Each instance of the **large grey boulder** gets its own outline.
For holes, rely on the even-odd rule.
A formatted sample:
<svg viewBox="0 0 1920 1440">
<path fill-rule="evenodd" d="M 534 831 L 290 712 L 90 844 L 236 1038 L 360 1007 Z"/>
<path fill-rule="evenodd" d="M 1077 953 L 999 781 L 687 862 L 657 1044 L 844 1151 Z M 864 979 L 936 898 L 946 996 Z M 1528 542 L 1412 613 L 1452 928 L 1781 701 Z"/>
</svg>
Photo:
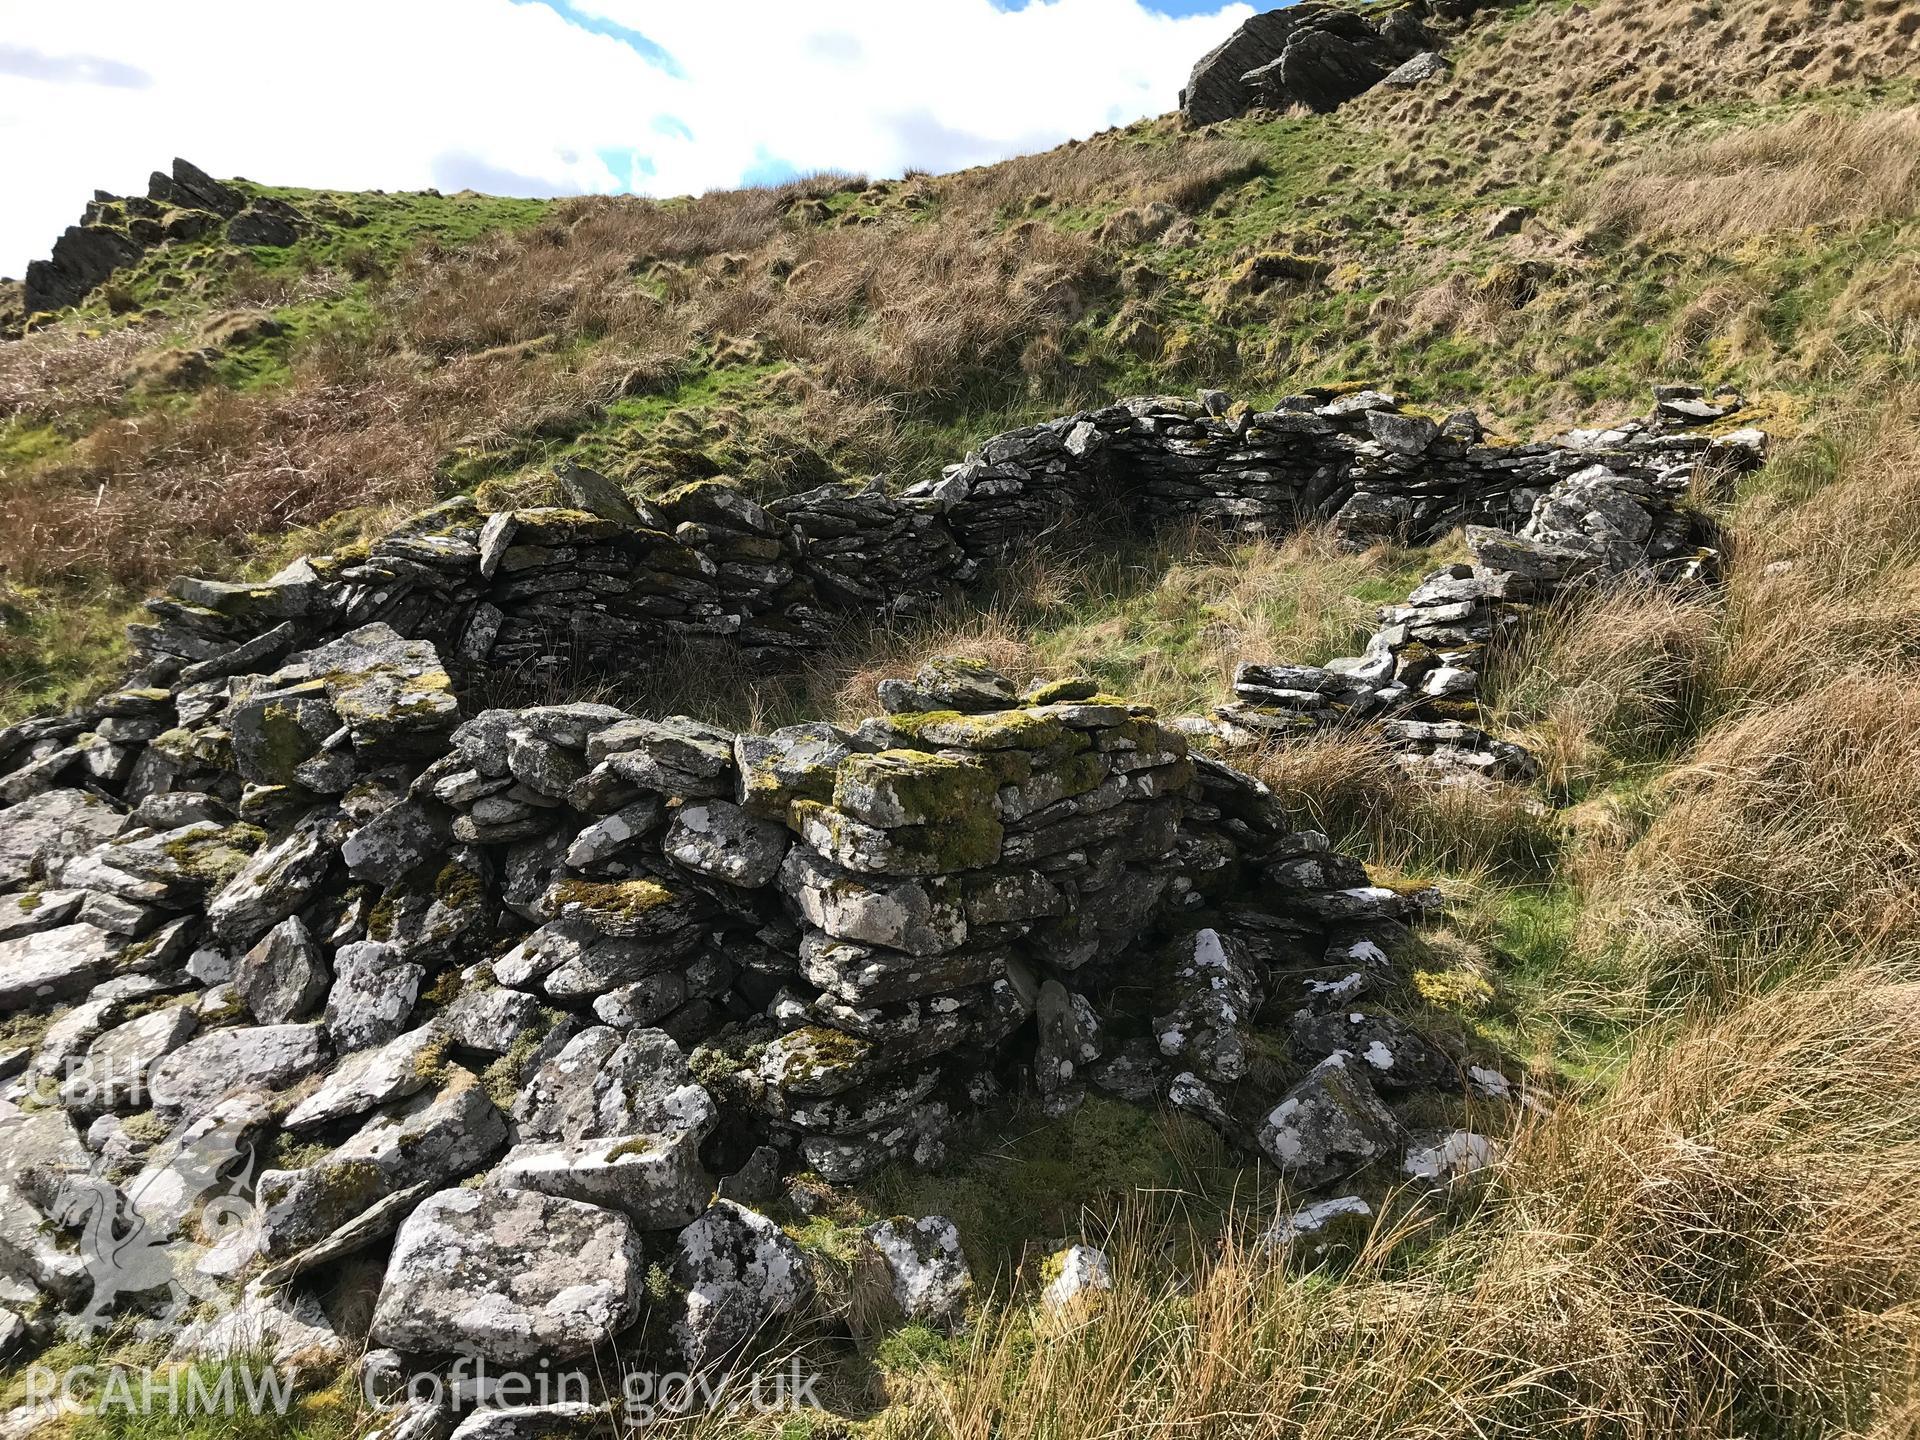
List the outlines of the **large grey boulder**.
<svg viewBox="0 0 1920 1440">
<path fill-rule="evenodd" d="M 497 985 L 464 990 L 437 1016 L 437 1024 L 458 1048 L 491 1055 L 506 1054 L 522 1036 L 540 1024 L 547 1012 L 537 997 L 526 992 Z"/>
<path fill-rule="evenodd" d="M 490 1188 L 446 1190 L 431 1196 L 400 1226 L 371 1325 L 371 1342 L 411 1353 L 472 1355 L 505 1365 L 573 1360 L 622 1332 L 636 1316 L 643 1274 L 642 1251 L 632 1225 L 624 1216 L 590 1205 L 529 1190 Z"/>
<path fill-rule="evenodd" d="M 214 1030 L 196 1037 L 161 1060 L 151 1072 L 149 1088 L 155 1108 L 191 1119 L 198 1119 L 227 1096 L 243 1090 L 278 1091 L 320 1070 L 329 1059 L 323 1030 L 317 1024 L 286 1024 Z"/>
<path fill-rule="evenodd" d="M 138 1173 L 123 1188 L 129 1202 L 150 1233 L 163 1239 L 177 1235 L 199 1209 L 204 1229 L 212 1203 L 251 1183 L 259 1146 L 272 1128 L 272 1106 L 265 1092 L 245 1090 L 213 1105 L 201 1117 L 182 1126 L 147 1153 Z"/>
<path fill-rule="evenodd" d="M 0 941 L 0 1011 L 31 1008 L 70 998 L 90 990 L 122 946 L 120 941 L 97 927 L 83 922 Z"/>
<path fill-rule="evenodd" d="M 674 1324 L 674 1336 L 690 1367 L 697 1369 L 718 1363 L 755 1335 L 805 1306 L 815 1291 L 809 1262 L 799 1246 L 769 1218 L 732 1201 L 720 1200 L 681 1233 L 673 1266 L 673 1278 L 685 1291 L 685 1312 Z"/>
<path fill-rule="evenodd" d="M 124 232 L 105 225 L 69 226 L 53 244 L 50 258 L 29 261 L 25 281 L 25 307 L 28 313 L 57 309 L 77 303 L 116 270 L 137 261 L 143 252 L 141 245 Z"/>
<path fill-rule="evenodd" d="M 1314 1189 L 1355 1172 L 1391 1153 L 1401 1142 L 1399 1126 L 1352 1055 L 1341 1050 L 1320 1063 L 1268 1113 L 1256 1128 L 1256 1143 L 1277 1168 L 1282 1179 L 1294 1189 Z"/>
<path fill-rule="evenodd" d="M 450 842 L 450 826 L 444 813 L 437 807 L 405 799 L 388 807 L 346 836 L 342 846 L 342 857 L 350 873 L 357 878 L 389 888 L 429 861 L 443 855 Z"/>
</svg>

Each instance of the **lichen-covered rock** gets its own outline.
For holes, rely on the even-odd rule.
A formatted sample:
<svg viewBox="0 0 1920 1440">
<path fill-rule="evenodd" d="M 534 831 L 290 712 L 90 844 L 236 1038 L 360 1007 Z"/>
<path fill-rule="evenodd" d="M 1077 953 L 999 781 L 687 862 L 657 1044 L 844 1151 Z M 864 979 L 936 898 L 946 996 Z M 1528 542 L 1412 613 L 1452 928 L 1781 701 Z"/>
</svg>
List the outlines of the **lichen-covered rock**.
<svg viewBox="0 0 1920 1440">
<path fill-rule="evenodd" d="M 764 818 L 783 821 L 793 800 L 806 799 L 824 803 L 832 799 L 839 764 L 851 753 L 851 737 L 843 730 L 821 721 L 777 729 L 767 736 L 737 736 L 735 754 L 738 776 L 737 801 L 743 808 Z"/>
<path fill-rule="evenodd" d="M 1355 1172 L 1391 1153 L 1400 1144 L 1400 1129 L 1351 1054 L 1338 1051 L 1319 1064 L 1266 1115 L 1256 1130 L 1257 1143 L 1288 1185 L 1297 1189 L 1313 1189 Z"/>
<path fill-rule="evenodd" d="M 587 758 L 592 765 L 605 765 L 611 773 L 645 789 L 694 799 L 731 795 L 735 782 L 732 734 L 682 715 L 659 721 L 627 719 L 597 732 L 588 743 Z"/>
<path fill-rule="evenodd" d="M 624 1036 L 606 1025 L 584 1029 L 533 1074 L 513 1106 L 520 1140 L 567 1142 L 690 1132 L 703 1139 L 718 1118 L 710 1095 L 693 1080 L 684 1053 L 672 1038 L 659 1030 L 638 1030 Z"/>
<path fill-rule="evenodd" d="M 366 1113 L 379 1106 L 414 1094 L 430 1084 L 445 1041 L 440 1031 L 431 1024 L 403 1034 L 379 1046 L 344 1056 L 319 1084 L 286 1114 L 283 1124 L 293 1132 L 315 1128 Z"/>
<path fill-rule="evenodd" d="M 960 1321 L 972 1290 L 971 1275 L 954 1221 L 944 1216 L 930 1216 L 915 1220 L 897 1218 L 876 1223 L 863 1230 L 854 1268 L 855 1304 L 878 1318 L 919 1323 L 953 1325 Z"/>
<path fill-rule="evenodd" d="M 1322 1200 L 1280 1216 L 1262 1233 L 1261 1242 L 1264 1247 L 1279 1249 L 1307 1241 L 1315 1254 L 1322 1254 L 1334 1244 L 1344 1242 L 1351 1245 L 1363 1240 L 1372 1227 L 1374 1211 L 1364 1199 L 1355 1195 L 1344 1195 Z"/>
<path fill-rule="evenodd" d="M 1185 1063 L 1208 1079 L 1228 1082 L 1240 1079 L 1246 1068 L 1245 1040 L 1262 999 L 1256 975 L 1237 944 L 1209 927 L 1176 944 L 1169 990 L 1176 1003 L 1168 1012 L 1154 1016 L 1154 1028 L 1162 1054 Z"/>
<path fill-rule="evenodd" d="M 646 796 L 583 828 L 571 841 L 565 857 L 567 865 L 579 869 L 588 869 L 614 857 L 659 825 L 665 816 L 664 806 L 657 796 Z"/>
<path fill-rule="evenodd" d="M 262 1024 L 279 1024 L 309 1019 L 326 999 L 333 978 L 324 955 L 298 916 L 290 916 L 267 933 L 239 960 L 232 982 L 255 1016 Z"/>
<path fill-rule="evenodd" d="M 280 1091 L 320 1070 L 329 1058 L 324 1031 L 318 1024 L 283 1024 L 215 1030 L 199 1035 L 161 1060 L 150 1074 L 149 1090 L 155 1107 L 191 1120 L 200 1118 L 222 1099 L 242 1090 Z"/>
<path fill-rule="evenodd" d="M 624 1135 L 591 1140 L 523 1143 L 512 1148 L 492 1173 L 492 1183 L 533 1190 L 601 1205 L 627 1215 L 641 1231 L 668 1229 L 685 1225 L 704 1210 L 714 1191 L 713 1180 L 700 1161 L 699 1148 L 703 1130 L 671 1127 L 659 1133 Z"/>
<path fill-rule="evenodd" d="M 425 972 L 422 966 L 399 960 L 392 946 L 378 941 L 364 941 L 340 947 L 335 956 L 336 971 L 326 999 L 325 1024 L 335 1050 L 343 1054 L 387 1043 L 407 1030 Z"/>
<path fill-rule="evenodd" d="M 437 808 L 406 799 L 389 806 L 348 834 L 340 851 L 350 873 L 355 877 L 384 887 L 395 885 L 413 871 L 446 852 L 450 832 L 447 820 Z"/>
<path fill-rule="evenodd" d="M 1296 1011 L 1288 1024 L 1295 1050 L 1312 1062 L 1338 1051 L 1346 1051 L 1361 1062 L 1374 1085 L 1387 1091 L 1420 1088 L 1457 1088 L 1458 1074 L 1454 1061 L 1430 1040 L 1394 1017 L 1355 1010 L 1328 1009 Z"/>
<path fill-rule="evenodd" d="M 544 1405 L 486 1405 L 474 1410 L 464 1417 L 453 1431 L 450 1440 L 545 1440 L 554 1436 L 578 1436 L 594 1432 L 605 1417 L 604 1410 L 585 1401 L 566 1400 Z"/>
<path fill-rule="evenodd" d="M 557 920 L 582 924 L 610 938 L 652 939 L 683 929 L 695 916 L 699 907 L 694 897 L 674 890 L 656 880 L 643 878 L 604 882 L 564 878 L 555 880 L 543 902 L 544 913 Z"/>
<path fill-rule="evenodd" d="M 726 800 L 715 800 L 685 804 L 676 811 L 661 846 L 666 854 L 691 871 L 743 888 L 752 889 L 766 885 L 778 872 L 792 839 L 785 827 L 756 817 Z"/>
<path fill-rule="evenodd" d="M 815 1288 L 810 1266 L 802 1250 L 768 1218 L 733 1201 L 719 1200 L 680 1234 L 673 1264 L 673 1280 L 685 1293 L 685 1310 L 674 1326 L 675 1339 L 690 1368 L 701 1369 L 717 1364 L 751 1338 L 799 1310 L 811 1300 Z"/>
<path fill-rule="evenodd" d="M 338 848 L 342 825 L 338 812 L 324 808 L 307 815 L 284 836 L 259 848 L 213 897 L 206 912 L 215 936 L 238 948 L 250 947 L 269 929 L 304 906 L 323 882 L 329 865 Z"/>
<path fill-rule="evenodd" d="M 120 834 L 130 824 L 127 816 L 97 795 L 78 789 L 47 789 L 5 810 L 0 829 L 0 888 L 11 888 L 59 870 L 65 861 Z"/>
<path fill-rule="evenodd" d="M 837 868 L 805 847 L 794 847 L 780 870 L 779 883 L 807 921 L 830 936 L 875 945 L 917 956 L 941 954 L 961 947 L 969 933 L 959 887 L 941 881 L 860 877 Z"/>
<path fill-rule="evenodd" d="M 273 1124 L 272 1105 L 264 1090 L 243 1090 L 207 1108 L 200 1117 L 180 1126 L 143 1156 L 140 1171 L 123 1187 L 130 1204 L 150 1234 L 163 1240 L 178 1235 L 198 1210 L 203 1230 L 210 1210 L 218 1209 L 221 1199 L 250 1184 L 259 1150 Z"/>
<path fill-rule="evenodd" d="M 436 1091 L 415 1095 L 389 1111 L 377 1114 L 347 1141 L 300 1170 L 268 1170 L 260 1176 L 257 1189 L 267 1253 L 279 1258 L 314 1242 L 384 1198 L 411 1185 L 448 1183 L 479 1170 L 506 1142 L 507 1123 L 474 1077 L 454 1066 Z"/>
<path fill-rule="evenodd" d="M 449 677 L 431 643 L 405 639 L 383 622 L 356 628 L 336 640 L 295 657 L 276 675 L 320 680 L 328 700 L 351 732 L 355 752 L 375 761 L 413 754 L 423 738 L 447 732 L 457 723 L 459 706 Z"/>
<path fill-rule="evenodd" d="M 77 1217 L 66 1214 L 66 1182 L 87 1176 L 92 1160 L 67 1114 L 57 1109 L 26 1113 L 10 1106 L 0 1111 L 0 1272 L 22 1277 L 37 1287 L 60 1297 L 74 1296 L 86 1279 L 85 1258 L 58 1243 L 54 1222 Z"/>
<path fill-rule="evenodd" d="M 61 1082 L 60 1102 L 70 1110 L 89 1112 L 119 1110 L 135 1106 L 144 1094 L 152 1067 L 187 1041 L 198 1026 L 192 1006 L 173 1003 L 109 1029 L 91 1043 L 82 1062 Z"/>
<path fill-rule="evenodd" d="M 1040 1297 L 1043 1310 L 1056 1321 L 1074 1322 L 1085 1318 L 1100 1307 L 1114 1283 L 1111 1261 L 1100 1248 L 1075 1243 L 1050 1257 L 1043 1268 L 1044 1285 Z"/>
<path fill-rule="evenodd" d="M 1440 1182 L 1463 1178 L 1497 1163 L 1501 1157 L 1503 1148 L 1498 1141 L 1471 1131 L 1457 1129 L 1448 1132 L 1417 1136 L 1409 1141 L 1402 1163 L 1403 1173 L 1413 1179 Z"/>
<path fill-rule="evenodd" d="M 486 1188 L 445 1190 L 431 1196 L 400 1226 L 369 1332 L 374 1343 L 413 1353 L 472 1355 L 503 1365 L 574 1360 L 621 1333 L 636 1317 L 643 1273 L 641 1245 L 626 1217 L 598 1207 L 529 1190 Z"/>
<path fill-rule="evenodd" d="M 78 923 L 0 941 L 0 1010 L 18 1010 L 41 1006 L 87 992 L 102 975 L 108 964 L 121 948 L 118 940 L 92 924 Z"/>
<path fill-rule="evenodd" d="M 1035 1083 L 1044 1095 L 1060 1094 L 1075 1089 L 1081 1083 L 1081 1071 L 1099 1059 L 1102 1051 L 1102 1029 L 1091 1004 L 1084 995 L 1071 992 L 1059 981 L 1049 979 L 1039 986 L 1035 1016 L 1039 1033 L 1034 1062 Z"/>
<path fill-rule="evenodd" d="M 457 1047 L 495 1056 L 507 1053 L 523 1035 L 533 1031 L 545 1021 L 545 1009 L 534 995 L 495 985 L 461 992 L 437 1017 L 438 1026 Z"/>
</svg>

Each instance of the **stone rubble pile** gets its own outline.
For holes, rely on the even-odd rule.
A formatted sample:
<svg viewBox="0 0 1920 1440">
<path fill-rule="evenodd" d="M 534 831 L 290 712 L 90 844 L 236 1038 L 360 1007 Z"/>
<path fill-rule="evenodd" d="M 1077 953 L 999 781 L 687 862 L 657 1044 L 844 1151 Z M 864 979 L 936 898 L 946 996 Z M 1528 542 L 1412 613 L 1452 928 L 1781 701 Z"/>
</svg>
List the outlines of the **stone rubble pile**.
<svg viewBox="0 0 1920 1440">
<path fill-rule="evenodd" d="M 1745 430 L 1719 439 L 1677 435 L 1637 423 L 1602 432 L 1575 432 L 1567 451 L 1601 451 L 1601 458 L 1558 479 L 1532 502 L 1531 513 L 1516 533 L 1473 524 L 1465 529 L 1472 562 L 1450 565 L 1426 575 L 1403 605 L 1385 607 L 1363 654 L 1318 665 L 1240 664 L 1234 676 L 1235 701 L 1184 728 L 1235 743 L 1265 743 L 1332 726 L 1368 725 L 1410 772 L 1443 780 L 1486 778 L 1525 782 L 1538 772 L 1525 750 L 1482 729 L 1479 687 L 1491 648 L 1531 610 L 1575 590 L 1606 584 L 1684 584 L 1713 579 L 1718 563 L 1699 519 L 1681 506 L 1702 463 L 1749 469 L 1764 456 L 1764 436 Z M 1718 418 L 1737 407 L 1737 399 L 1714 404 L 1678 387 L 1662 387 L 1660 407 L 1685 417 Z"/>
<path fill-rule="evenodd" d="M 390 1252 L 366 1339 L 414 1368 L 465 1353 L 507 1363 L 574 1358 L 639 1320 L 646 1259 L 666 1254 L 678 1297 L 672 1344 L 694 1363 L 717 1362 L 755 1330 L 810 1303 L 812 1262 L 772 1222 L 722 1190 L 768 1194 L 784 1169 L 850 1182 L 895 1159 L 934 1163 L 981 1105 L 1029 1084 L 1057 1112 L 1093 1088 L 1189 1107 L 1251 1146 L 1263 1104 L 1236 1092 L 1259 1007 L 1317 977 L 1349 1007 L 1411 906 L 1294 822 L 1258 783 L 1199 756 L 1149 712 L 1069 680 L 1026 688 L 971 662 L 937 661 L 880 689 L 885 713 L 850 730 L 815 724 L 755 737 L 583 703 L 463 713 L 434 648 L 376 623 L 178 701 L 172 729 L 110 742 L 137 752 L 109 784 L 41 789 L 3 811 L 10 893 L 0 900 L 0 992 L 8 1013 L 48 1017 L 36 1041 L 7 1056 L 0 1247 L 6 1331 L 22 1344 L 184 1300 L 238 1299 L 231 1324 L 190 1328 L 181 1344 L 211 1348 L 260 1325 L 282 1352 L 343 1354 L 321 1283 L 356 1254 Z M 1303 1066 L 1361 1043 L 1383 1084 L 1453 1083 L 1453 1064 L 1379 1018 L 1364 1028 L 1295 1024 Z M 950 1266 L 892 1287 L 902 1310 L 950 1316 L 964 1285 Z M 103 1224 L 131 1225 L 152 1262 L 128 1278 L 91 1248 Z M 1305 1186 L 1342 1173 L 1312 1138 L 1266 1152 Z M 915 1245 L 949 1248 L 937 1228 L 873 1239 L 904 1268 Z M 112 701 L 118 713 L 153 715 L 158 696 Z"/>
</svg>

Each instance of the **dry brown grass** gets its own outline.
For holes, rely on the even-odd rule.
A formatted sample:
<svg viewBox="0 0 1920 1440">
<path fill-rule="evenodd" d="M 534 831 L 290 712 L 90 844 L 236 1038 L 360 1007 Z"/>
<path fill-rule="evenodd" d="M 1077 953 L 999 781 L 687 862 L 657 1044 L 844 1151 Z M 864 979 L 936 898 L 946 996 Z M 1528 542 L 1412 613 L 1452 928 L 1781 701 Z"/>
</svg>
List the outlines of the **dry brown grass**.
<svg viewBox="0 0 1920 1440">
<path fill-rule="evenodd" d="M 1037 1340 L 1020 1306 L 994 1313 L 976 1330 L 951 1374 L 926 1376 L 880 1424 L 888 1436 L 1072 1440 L 1104 1436 L 1337 1437 L 1704 1437 L 1861 1432 L 1909 1411 L 1920 1275 L 1920 1037 L 1914 988 L 1857 971 L 1759 999 L 1641 1052 L 1606 1099 L 1530 1127 L 1478 1199 L 1397 1212 L 1337 1287 L 1300 1280 L 1239 1232 L 1193 1274 L 1170 1274 L 1141 1243 L 1117 1245 L 1118 1291 L 1095 1318 L 1066 1334 Z"/>
<path fill-rule="evenodd" d="M 121 375 L 130 361 L 151 339 L 136 327 L 91 333 L 65 326 L 40 331 L 13 343 L 0 344 L 0 424 L 13 419 L 29 424 L 45 423 L 112 405 L 125 393 L 126 385 Z"/>
<path fill-rule="evenodd" d="M 151 585 L 189 557 L 216 558 L 223 542 L 315 523 L 352 507 L 427 497 L 441 429 L 424 396 L 402 381 L 372 373 L 341 383 L 310 382 L 267 394 L 212 391 L 191 409 L 155 411 L 136 419 L 105 422 L 88 438 L 81 461 L 22 477 L 0 494 L 0 564 L 14 581 L 32 585 L 73 576 L 103 577 L 125 585 Z"/>
<path fill-rule="evenodd" d="M 1849 114 L 1807 111 L 1775 125 L 1737 131 L 1702 143 L 1662 145 L 1639 160 L 1615 167 L 1578 198 L 1575 211 L 1587 224 L 1604 231 L 1636 234 L 1659 241 L 1728 244 L 1817 225 L 1856 228 L 1913 217 L 1920 208 L 1920 109 L 1908 108 Z"/>
<path fill-rule="evenodd" d="M 1559 824 L 1550 810 L 1526 790 L 1510 785 L 1443 786 L 1410 777 L 1395 763 L 1394 751 L 1364 734 L 1323 732 L 1303 740 L 1230 755 L 1231 762 L 1266 782 L 1299 816 L 1304 827 L 1322 830 L 1348 851 L 1366 856 L 1370 865 L 1385 872 L 1425 876 L 1443 873 L 1459 886 L 1478 880 L 1526 881 L 1543 875 L 1561 851 Z"/>
<path fill-rule="evenodd" d="M 1665 783 L 1665 807 L 1611 877 L 1596 885 L 1589 943 L 1625 948 L 1673 984 L 1722 988 L 1739 980 L 1742 965 L 1767 966 L 1774 957 L 1831 935 L 1883 953 L 1920 921 L 1920 818 L 1912 799 L 1920 790 L 1920 694 L 1905 680 L 1861 674 L 1822 681 L 1803 695 L 1722 721 Z"/>
<path fill-rule="evenodd" d="M 1691 737 L 1704 706 L 1710 702 L 1719 654 L 1718 607 L 1712 597 L 1649 587 L 1578 599 L 1530 619 L 1527 627 L 1495 656 L 1484 691 L 1495 732 L 1523 742 L 1542 764 L 1544 786 L 1557 797 L 1578 796 L 1595 784 L 1614 779 L 1623 765 L 1659 761 Z"/>
</svg>

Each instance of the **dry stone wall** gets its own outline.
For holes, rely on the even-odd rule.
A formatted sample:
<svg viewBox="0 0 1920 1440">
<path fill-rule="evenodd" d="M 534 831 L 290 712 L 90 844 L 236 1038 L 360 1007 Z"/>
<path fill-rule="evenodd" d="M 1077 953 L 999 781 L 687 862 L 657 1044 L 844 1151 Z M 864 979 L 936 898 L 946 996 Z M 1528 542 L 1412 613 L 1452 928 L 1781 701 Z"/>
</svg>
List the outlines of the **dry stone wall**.
<svg viewBox="0 0 1920 1440">
<path fill-rule="evenodd" d="M 918 605 L 978 574 L 1006 545 L 1087 506 L 1122 503 L 1150 522 L 1191 514 L 1258 533 L 1329 515 L 1353 543 L 1471 523 L 1477 563 L 1432 576 L 1352 664 L 1242 671 L 1240 703 L 1205 724 L 1255 730 L 1375 712 L 1384 724 L 1448 697 L 1512 604 L 1606 575 L 1676 576 L 1704 560 L 1676 495 L 1699 461 L 1756 455 L 1751 437 L 1711 440 L 1649 424 L 1532 447 L 1486 447 L 1464 417 L 1438 425 L 1371 393 L 1312 396 L 1229 417 L 1224 398 L 1132 401 L 998 437 L 938 478 L 900 494 L 833 486 L 766 507 L 713 482 L 642 503 L 590 472 L 562 469 L 572 506 L 484 515 L 464 498 L 441 505 L 357 556 L 316 558 L 259 585 L 181 579 L 138 631 L 142 671 L 88 710 L 14 726 L 0 743 L 0 1010 L 27 1040 L 0 1057 L 0 1347 L 39 1345 L 126 1317 L 203 1317 L 174 1336 L 183 1354 L 235 1346 L 338 1357 L 365 1343 L 368 1373 L 396 1377 L 465 1354 L 504 1364 L 567 1362 L 639 1321 L 648 1263 L 671 1272 L 678 1356 L 718 1364 L 750 1333 L 811 1303 L 814 1262 L 757 1210 L 794 1170 L 850 1183 L 891 1162 L 932 1164 L 1010 1092 L 1064 1113 L 1092 1089 L 1188 1110 L 1308 1192 L 1399 1159 L 1410 1143 L 1395 1105 L 1422 1090 L 1505 1083 L 1373 1004 L 1425 899 L 1380 887 L 1252 779 L 1189 746 L 1189 730 L 1074 678 L 1021 685 L 975 663 L 942 659 L 879 687 L 880 714 L 851 729 L 816 723 L 756 736 L 589 703 L 478 709 L 464 682 L 493 665 L 644 660 L 664 643 L 733 644 L 772 662 L 820 643 L 847 610 Z M 893 1304 L 963 1292 L 965 1273 L 903 1274 L 918 1248 L 871 1237 Z M 386 1257 L 371 1320 L 325 1310 L 339 1267 L 364 1254 Z M 1259 1020 L 1285 1033 L 1300 1080 L 1280 1087 L 1249 1059 Z"/>
</svg>

